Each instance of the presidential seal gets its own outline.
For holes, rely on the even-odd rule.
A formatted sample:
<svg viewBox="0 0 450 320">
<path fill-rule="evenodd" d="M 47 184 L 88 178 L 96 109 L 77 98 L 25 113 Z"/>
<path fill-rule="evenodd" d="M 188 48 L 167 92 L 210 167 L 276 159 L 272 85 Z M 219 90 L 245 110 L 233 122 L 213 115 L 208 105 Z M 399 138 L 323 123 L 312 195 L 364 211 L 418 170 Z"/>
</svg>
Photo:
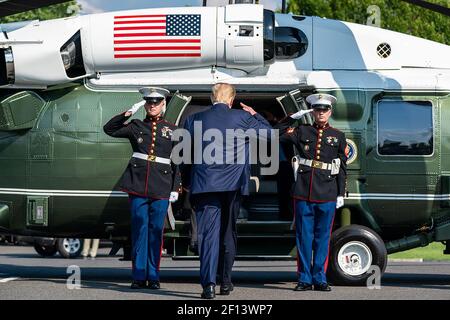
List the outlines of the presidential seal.
<svg viewBox="0 0 450 320">
<path fill-rule="evenodd" d="M 353 163 L 356 159 L 358 155 L 357 145 L 356 144 L 353 140 L 349 139 L 346 139 L 347 145 L 346 149 L 347 161 L 347 165 Z"/>
</svg>

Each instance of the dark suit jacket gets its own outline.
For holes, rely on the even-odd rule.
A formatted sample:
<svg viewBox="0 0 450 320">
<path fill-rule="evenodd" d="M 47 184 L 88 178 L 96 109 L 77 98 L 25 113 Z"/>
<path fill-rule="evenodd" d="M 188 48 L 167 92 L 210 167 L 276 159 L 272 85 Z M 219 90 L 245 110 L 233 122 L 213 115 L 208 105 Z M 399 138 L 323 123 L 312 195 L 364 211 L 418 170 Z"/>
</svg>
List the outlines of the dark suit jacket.
<svg viewBox="0 0 450 320">
<path fill-rule="evenodd" d="M 227 156 L 227 150 L 230 150 L 230 145 L 226 146 L 226 129 L 240 129 L 242 130 L 255 129 L 257 133 L 259 129 L 268 130 L 272 129 L 269 123 L 259 114 L 252 116 L 247 112 L 242 110 L 230 109 L 226 104 L 218 103 L 212 106 L 209 110 L 195 114 L 187 118 L 184 126 L 190 133 L 194 142 L 194 123 L 198 121 L 202 126 L 201 134 L 203 138 L 204 133 L 209 129 L 214 129 L 219 130 L 222 134 L 223 138 L 223 142 L 212 141 L 202 142 L 201 146 L 194 151 L 195 154 L 202 155 L 206 147 L 211 148 L 210 144 L 221 148 L 223 162 L 208 164 L 202 156 L 201 163 L 193 163 L 191 171 L 191 181 L 190 190 L 192 194 L 211 192 L 219 192 L 240 190 L 242 195 L 248 195 L 248 187 L 250 176 L 249 147 L 249 143 L 248 139 L 235 139 L 231 149 L 235 150 L 245 148 L 245 161 L 237 161 L 236 151 L 234 154 L 234 164 L 226 164 Z"/>
</svg>

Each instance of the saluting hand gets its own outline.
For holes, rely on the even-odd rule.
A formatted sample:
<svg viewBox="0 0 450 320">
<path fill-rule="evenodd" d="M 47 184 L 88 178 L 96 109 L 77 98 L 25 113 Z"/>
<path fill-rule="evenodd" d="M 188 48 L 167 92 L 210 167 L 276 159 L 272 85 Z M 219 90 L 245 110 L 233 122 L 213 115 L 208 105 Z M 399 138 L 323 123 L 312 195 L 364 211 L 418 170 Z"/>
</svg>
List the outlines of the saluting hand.
<svg viewBox="0 0 450 320">
<path fill-rule="evenodd" d="M 296 120 L 299 119 L 304 116 L 304 115 L 313 111 L 313 109 L 309 109 L 307 110 L 301 110 L 289 116 L 291 117 L 291 118 Z"/>
<path fill-rule="evenodd" d="M 143 106 L 145 105 L 146 101 L 144 100 L 133 105 L 125 114 L 126 117 L 133 115 Z"/>
<path fill-rule="evenodd" d="M 249 112 L 252 116 L 256 114 L 257 112 L 251 107 L 241 102 L 240 104 L 244 111 Z"/>
</svg>

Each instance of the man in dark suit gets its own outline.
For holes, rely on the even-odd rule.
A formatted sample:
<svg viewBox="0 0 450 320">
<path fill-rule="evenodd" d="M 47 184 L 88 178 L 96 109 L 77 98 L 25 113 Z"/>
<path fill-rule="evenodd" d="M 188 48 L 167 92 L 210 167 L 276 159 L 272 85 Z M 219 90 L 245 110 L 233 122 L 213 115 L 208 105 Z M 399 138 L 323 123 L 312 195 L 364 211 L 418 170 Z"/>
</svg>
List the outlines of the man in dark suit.
<svg viewBox="0 0 450 320">
<path fill-rule="evenodd" d="M 241 195 L 248 195 L 248 187 L 250 176 L 249 147 L 248 139 L 233 139 L 231 145 L 226 139 L 231 130 L 242 130 L 255 129 L 257 133 L 262 129 L 267 131 L 272 129 L 267 121 L 250 107 L 241 103 L 243 110 L 231 109 L 236 94 L 233 86 L 225 83 L 220 83 L 213 86 L 211 98 L 213 105 L 209 110 L 195 114 L 186 119 L 185 126 L 195 141 L 194 133 L 204 135 L 206 131 L 211 130 L 221 133 L 223 139 L 215 139 L 211 142 L 202 140 L 201 146 L 193 151 L 196 157 L 202 156 L 200 161 L 194 160 L 191 172 L 191 200 L 196 213 L 198 227 L 198 244 L 200 259 L 200 270 L 201 284 L 203 288 L 202 299 L 215 299 L 216 276 L 221 286 L 220 291 L 221 295 L 228 295 L 234 289 L 230 278 L 236 252 L 237 242 L 236 221 L 240 210 Z M 216 150 L 223 150 L 214 155 L 214 162 L 209 159 L 203 159 L 202 155 L 212 147 Z M 240 161 L 242 154 L 237 150 L 244 151 L 244 161 Z M 201 130 L 193 130 L 201 126 Z M 233 158 L 230 162 L 230 153 Z"/>
</svg>

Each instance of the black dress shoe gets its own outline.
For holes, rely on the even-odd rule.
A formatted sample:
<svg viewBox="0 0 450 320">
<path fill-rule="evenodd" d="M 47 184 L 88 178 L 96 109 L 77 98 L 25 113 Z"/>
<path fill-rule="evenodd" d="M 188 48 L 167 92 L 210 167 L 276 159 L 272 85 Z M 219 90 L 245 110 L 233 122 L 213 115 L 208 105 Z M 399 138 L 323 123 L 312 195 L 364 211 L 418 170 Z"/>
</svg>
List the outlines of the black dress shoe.
<svg viewBox="0 0 450 320">
<path fill-rule="evenodd" d="M 160 289 L 160 282 L 158 281 L 148 281 L 147 289 L 148 288 L 154 290 Z"/>
<path fill-rule="evenodd" d="M 222 284 L 220 287 L 220 295 L 228 295 L 233 291 L 234 287 L 232 283 L 228 283 L 230 284 Z"/>
<path fill-rule="evenodd" d="M 302 282 L 298 282 L 294 290 L 295 291 L 307 291 L 312 290 L 312 285 L 310 284 L 304 283 Z"/>
<path fill-rule="evenodd" d="M 146 288 L 146 282 L 143 280 L 133 280 L 131 285 L 131 289 L 139 289 Z"/>
<path fill-rule="evenodd" d="M 331 291 L 331 287 L 326 283 L 320 283 L 322 284 L 318 284 L 314 285 L 314 290 L 317 291 L 323 291 L 327 292 Z"/>
<path fill-rule="evenodd" d="M 209 285 L 208 285 L 204 288 L 202 293 L 201 296 L 202 299 L 214 299 L 216 295 L 215 294 L 215 285 L 211 284 Z"/>
</svg>

